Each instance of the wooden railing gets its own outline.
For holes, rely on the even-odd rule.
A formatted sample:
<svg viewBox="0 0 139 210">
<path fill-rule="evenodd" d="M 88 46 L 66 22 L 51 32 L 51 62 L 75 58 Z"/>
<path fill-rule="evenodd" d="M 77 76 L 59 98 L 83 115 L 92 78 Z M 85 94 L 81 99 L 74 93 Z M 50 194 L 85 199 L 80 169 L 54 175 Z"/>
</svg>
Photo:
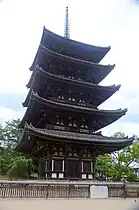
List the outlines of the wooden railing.
<svg viewBox="0 0 139 210">
<path fill-rule="evenodd" d="M 8 182 L 6 183 L 0 183 L 0 198 L 47 198 L 86 198 L 90 197 L 89 186 L 90 185 L 77 185 L 79 186 L 72 184 L 56 184 L 50 183 L 52 184 L 38 183 L 40 182 L 36 183 L 16 182 Z"/>
<path fill-rule="evenodd" d="M 60 182 L 46 181 L 42 182 L 40 181 L 36 182 L 30 181 L 2 181 L 4 182 L 0 182 L 0 198 L 41 198 L 45 199 L 52 198 L 64 198 L 68 199 L 73 198 L 90 198 L 90 186 L 95 185 L 104 186 L 104 185 L 108 187 L 108 197 L 118 197 L 125 198 L 129 197 L 131 198 L 135 197 L 135 198 L 139 197 L 139 184 L 127 184 L 120 182 L 121 183 L 107 182 Z"/>
</svg>

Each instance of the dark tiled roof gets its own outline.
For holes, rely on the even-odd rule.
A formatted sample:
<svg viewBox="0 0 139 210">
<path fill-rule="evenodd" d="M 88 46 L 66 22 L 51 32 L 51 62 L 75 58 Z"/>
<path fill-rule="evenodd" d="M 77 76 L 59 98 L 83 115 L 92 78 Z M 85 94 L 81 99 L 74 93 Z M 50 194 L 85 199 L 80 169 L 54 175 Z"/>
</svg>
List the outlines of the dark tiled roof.
<svg viewBox="0 0 139 210">
<path fill-rule="evenodd" d="M 32 136 L 32 137 L 36 136 L 43 140 L 47 142 L 48 141 L 58 141 L 62 143 L 67 142 L 77 144 L 84 144 L 89 146 L 90 149 L 91 147 L 103 153 L 111 152 L 124 148 L 124 147 L 129 145 L 133 142 L 134 138 L 133 137 L 129 138 L 128 137 L 124 138 L 117 138 L 102 136 L 103 135 L 85 134 L 72 132 L 56 130 L 44 129 L 36 128 L 31 125 L 29 125 L 26 123 L 24 130 L 24 132 L 23 137 L 19 143 L 16 148 L 17 151 L 26 152 L 31 152 L 34 146 L 35 141 L 34 143 L 35 138 L 32 139 L 32 138 L 28 140 L 28 136 Z"/>
<path fill-rule="evenodd" d="M 58 130 L 46 129 L 36 128 L 31 125 L 26 124 L 25 127 L 25 129 L 29 131 L 33 131 L 38 133 L 44 135 L 52 137 L 65 138 L 63 139 L 79 140 L 84 141 L 97 142 L 95 143 L 99 142 L 100 144 L 106 142 L 104 143 L 115 144 L 131 143 L 134 139 L 133 137 L 129 138 L 128 137 L 122 138 L 107 137 L 102 135 L 88 134 L 72 132 Z"/>
<path fill-rule="evenodd" d="M 86 113 L 102 115 L 109 115 L 113 116 L 111 115 L 121 116 L 125 114 L 126 114 L 127 110 L 127 109 L 108 110 L 96 109 L 91 108 L 89 107 L 74 105 L 69 104 L 65 104 L 54 101 L 47 99 L 45 99 L 41 97 L 36 93 L 35 94 L 32 90 L 32 95 L 30 99 L 30 100 L 33 99 L 37 100 L 38 102 L 43 104 L 47 104 L 48 107 L 52 107 L 61 109 L 65 110 L 69 109 L 68 110 L 72 111 L 81 112 L 79 111 Z"/>
<path fill-rule="evenodd" d="M 44 50 L 46 54 L 47 53 L 53 55 L 55 57 L 63 59 L 68 60 L 71 62 L 78 63 L 80 64 L 89 66 L 94 67 L 94 66 L 98 68 L 107 69 L 108 69 L 112 70 L 115 66 L 115 64 L 111 65 L 106 65 L 100 64 L 85 60 L 77 59 L 79 58 L 72 57 L 62 54 L 59 53 L 49 49 L 43 45 L 41 44 L 40 43 L 39 50 Z"/>
<path fill-rule="evenodd" d="M 52 57 L 53 59 L 53 62 L 55 62 L 54 60 L 57 59 L 62 62 L 65 61 L 68 63 L 72 64 L 72 63 L 79 66 L 81 72 L 88 70 L 90 73 L 95 79 L 96 83 L 98 83 L 105 77 L 114 69 L 115 65 L 116 64 L 110 65 L 105 65 L 92 62 L 84 60 L 79 59 L 62 54 L 56 52 L 49 49 L 41 44 L 40 45 L 37 52 L 34 60 L 32 65 L 30 69 L 31 71 L 34 70 L 34 67 L 35 69 L 37 64 L 38 66 L 39 62 L 38 58 L 41 57 L 42 53 L 46 54 L 45 55 L 45 57 Z M 66 68 L 65 70 L 67 70 Z"/>
<path fill-rule="evenodd" d="M 46 71 L 40 67 L 38 66 L 36 66 L 36 70 L 34 71 L 33 72 L 29 82 L 27 86 L 29 88 L 31 88 L 33 81 L 33 79 L 36 73 L 39 73 L 45 76 L 54 80 L 55 80 L 66 83 L 68 84 L 68 83 L 72 85 L 85 86 L 87 88 L 101 89 L 102 91 L 104 90 L 113 91 L 117 91 L 120 87 L 122 85 L 118 85 L 104 86 L 99 85 L 84 81 L 76 80 L 77 79 L 72 79 L 56 75 L 51 73 L 47 71 Z"/>
<path fill-rule="evenodd" d="M 42 36 L 41 41 L 41 45 L 45 46 L 46 41 L 47 39 L 48 41 L 47 36 L 52 37 L 53 41 L 58 40 L 62 43 L 64 44 L 65 42 L 69 47 L 73 47 L 72 51 L 74 55 L 75 56 L 71 56 L 73 57 L 77 57 L 74 59 L 93 61 L 96 63 L 99 63 L 102 59 L 109 51 L 111 47 L 101 47 L 87 44 L 76 41 L 69 39 L 65 39 L 65 38 L 54 33 L 48 30 L 44 27 Z M 74 54 L 75 48 L 79 50 L 76 51 L 82 51 L 90 55 L 90 59 L 84 59 L 79 56 L 75 54 Z M 30 69 L 31 70 L 38 56 L 38 52 Z M 66 54 L 66 56 L 70 57 L 71 55 Z M 77 54 L 79 54 L 78 52 Z M 83 52 L 82 54 L 84 54 Z M 38 51 L 39 53 L 39 50 Z"/>
</svg>

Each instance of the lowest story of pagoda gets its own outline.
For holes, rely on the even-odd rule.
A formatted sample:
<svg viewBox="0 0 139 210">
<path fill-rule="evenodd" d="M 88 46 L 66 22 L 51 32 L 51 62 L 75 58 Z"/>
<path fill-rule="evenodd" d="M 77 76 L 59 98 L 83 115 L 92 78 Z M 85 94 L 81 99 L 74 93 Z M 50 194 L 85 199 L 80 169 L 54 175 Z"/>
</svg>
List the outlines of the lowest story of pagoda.
<svg viewBox="0 0 139 210">
<path fill-rule="evenodd" d="M 31 68 L 32 74 L 27 86 L 29 90 L 28 94 L 23 104 L 27 109 L 19 127 L 24 129 L 23 135 L 21 140 L 17 146 L 16 150 L 22 153 L 31 155 L 37 157 L 38 173 L 38 177 L 42 179 L 91 180 L 96 178 L 95 167 L 95 160 L 98 155 L 112 152 L 123 148 L 129 145 L 133 142 L 133 138 L 115 138 L 103 136 L 99 130 L 117 120 L 127 113 L 127 109 L 107 110 L 101 110 L 97 107 L 114 94 L 120 87 L 120 85 L 104 86 L 98 84 L 114 69 L 115 65 L 103 65 L 99 63 L 109 51 L 111 47 L 102 47 L 94 46 L 82 43 L 69 39 L 68 26 L 66 22 L 65 37 L 59 36 L 44 28 L 40 44 Z M 68 16 L 66 12 L 66 21 Z"/>
</svg>

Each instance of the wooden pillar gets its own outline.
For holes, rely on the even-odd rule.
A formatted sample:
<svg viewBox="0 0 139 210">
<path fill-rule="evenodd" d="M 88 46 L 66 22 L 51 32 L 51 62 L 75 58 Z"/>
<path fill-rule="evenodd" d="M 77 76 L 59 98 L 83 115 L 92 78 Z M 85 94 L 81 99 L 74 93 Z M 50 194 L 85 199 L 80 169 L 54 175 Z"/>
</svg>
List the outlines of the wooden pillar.
<svg viewBox="0 0 139 210">
<path fill-rule="evenodd" d="M 82 169 L 81 171 L 83 174 L 83 159 L 81 162 Z"/>
<path fill-rule="evenodd" d="M 64 173 L 65 167 L 65 160 L 63 160 L 62 165 L 62 170 Z"/>
<path fill-rule="evenodd" d="M 52 162 L 51 168 L 52 173 L 54 170 L 54 159 L 52 159 L 51 164 Z"/>
</svg>

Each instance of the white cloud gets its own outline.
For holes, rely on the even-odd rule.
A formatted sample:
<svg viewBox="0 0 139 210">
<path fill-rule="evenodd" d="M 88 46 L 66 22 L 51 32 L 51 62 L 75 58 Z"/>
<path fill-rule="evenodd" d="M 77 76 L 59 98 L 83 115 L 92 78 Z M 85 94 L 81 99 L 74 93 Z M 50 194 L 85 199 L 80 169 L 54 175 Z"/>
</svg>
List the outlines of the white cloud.
<svg viewBox="0 0 139 210">
<path fill-rule="evenodd" d="M 112 135 L 116 132 L 122 132 L 129 136 L 130 137 L 134 135 L 138 135 L 139 137 L 139 131 L 138 127 L 139 129 L 138 123 L 133 123 L 122 121 L 122 119 L 119 120 L 112 124 L 108 126 L 103 129 L 103 135 L 111 136 Z"/>
<path fill-rule="evenodd" d="M 128 120 L 132 114 L 139 114 L 138 108 L 139 98 L 138 92 L 139 90 L 138 75 L 139 67 L 138 58 L 139 40 L 138 42 L 139 32 L 138 24 L 139 20 L 139 9 L 133 1 L 125 0 L 97 0 L 99 1 L 91 0 L 82 1 L 64 0 L 55 1 L 41 0 L 31 1 L 23 0 L 4 0 L 2 4 L 0 4 L 0 25 L 1 29 L 0 38 L 0 89 L 0 93 L 22 93 L 27 92 L 25 85 L 26 85 L 30 76 L 30 72 L 28 70 L 32 63 L 40 41 L 43 28 L 43 25 L 56 33 L 63 35 L 65 6 L 68 5 L 70 14 L 71 38 L 87 43 L 106 46 L 111 45 L 112 49 L 102 62 L 105 63 L 116 63 L 116 68 L 101 84 L 107 85 L 115 83 L 118 84 L 122 84 L 122 89 L 100 107 L 107 109 L 114 109 L 122 107 L 127 107 L 129 111 L 124 121 L 118 121 L 117 124 L 113 124 L 104 130 L 111 131 L 117 128 L 126 131 L 132 130 L 134 134 L 138 132 L 137 124 L 131 124 Z M 0 117 L 1 121 L 14 118 L 24 112 L 15 112 L 9 109 L 5 108 L 5 115 L 2 111 L 4 107 L 0 108 Z"/>
<path fill-rule="evenodd" d="M 20 110 L 14 111 L 11 109 L 4 107 L 0 106 L 0 124 L 4 124 L 5 121 L 9 121 L 9 120 L 21 118 L 23 116 L 24 110 Z"/>
</svg>

